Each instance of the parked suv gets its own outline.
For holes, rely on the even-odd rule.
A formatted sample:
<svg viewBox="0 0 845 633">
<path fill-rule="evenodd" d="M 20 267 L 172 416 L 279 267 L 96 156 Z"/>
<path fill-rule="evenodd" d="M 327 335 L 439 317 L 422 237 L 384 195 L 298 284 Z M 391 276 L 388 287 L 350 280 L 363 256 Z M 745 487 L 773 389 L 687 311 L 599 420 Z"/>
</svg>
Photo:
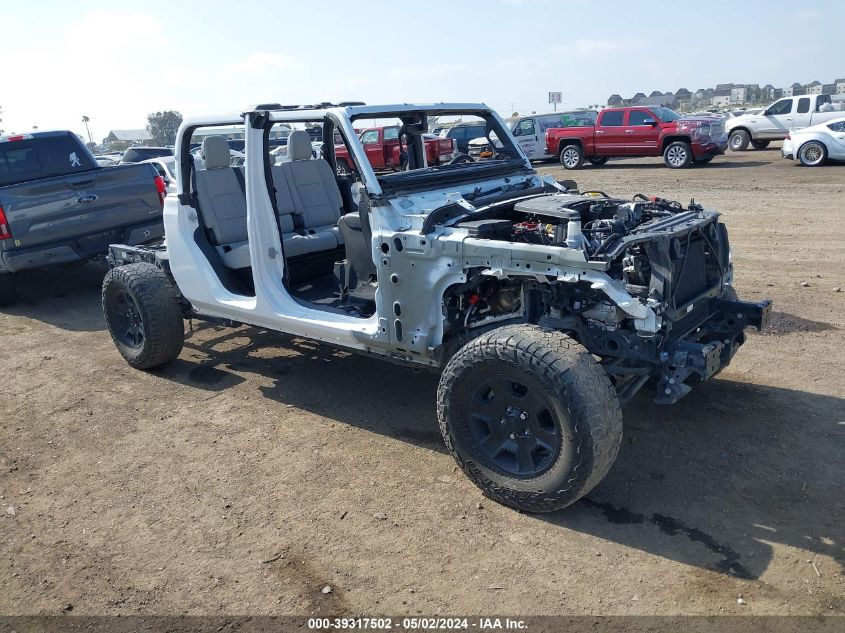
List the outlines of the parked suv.
<svg viewBox="0 0 845 633">
<path fill-rule="evenodd" d="M 175 155 L 172 147 L 158 147 L 136 146 L 127 149 L 120 160 L 120 164 L 126 164 L 139 163 L 145 160 Z"/>
<path fill-rule="evenodd" d="M 482 123 L 461 123 L 449 128 L 442 130 L 440 134 L 441 138 L 446 138 L 454 140 L 458 152 L 462 154 L 468 154 L 469 150 L 469 142 L 476 138 L 485 136 L 485 125 Z"/>
<path fill-rule="evenodd" d="M 186 119 L 177 137 L 178 195 L 165 199 L 166 244 L 144 247 L 113 244 L 102 292 L 103 314 L 117 349 L 133 368 L 150 369 L 174 360 L 182 349 L 186 317 L 249 324 L 412 367 L 427 367 L 440 372 L 436 411 L 445 444 L 467 476 L 493 499 L 521 510 L 542 512 L 564 508 L 589 492 L 609 471 L 622 441 L 622 405 L 652 379 L 658 403 L 673 404 L 700 382 L 716 376 L 745 342 L 745 328 L 765 326 L 771 303 L 739 301 L 736 297 L 727 231 L 717 211 L 642 196 L 626 199 L 583 195 L 537 173 L 499 116 L 484 105 L 398 105 L 255 110 L 227 117 Z M 429 165 L 423 155 L 428 118 L 468 116 L 479 117 L 502 144 L 501 159 Z M 325 144 L 321 157 L 313 158 L 309 135 L 297 129 L 289 137 L 290 160 L 277 166 L 253 156 L 268 153 L 267 133 L 275 123 L 306 120 L 324 124 L 326 139 L 339 129 L 355 168 L 352 174 L 337 174 L 334 144 Z M 400 119 L 408 163 L 403 171 L 377 175 L 353 126 L 375 118 Z M 186 155 L 195 128 L 247 124 L 245 168 L 231 167 L 225 138 L 210 136 L 203 139 L 204 168 L 196 170 Z M 359 382 L 358 388 L 378 394 L 379 386 Z"/>
</svg>

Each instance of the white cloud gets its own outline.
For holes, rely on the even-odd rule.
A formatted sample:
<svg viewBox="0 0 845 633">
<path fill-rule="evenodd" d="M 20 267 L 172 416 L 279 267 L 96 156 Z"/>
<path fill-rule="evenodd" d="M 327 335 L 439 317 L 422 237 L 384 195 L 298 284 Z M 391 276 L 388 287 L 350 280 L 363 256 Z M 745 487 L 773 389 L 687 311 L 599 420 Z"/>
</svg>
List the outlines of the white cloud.
<svg viewBox="0 0 845 633">
<path fill-rule="evenodd" d="M 553 55 L 575 55 L 582 58 L 595 57 L 603 58 L 613 54 L 620 54 L 641 49 L 644 44 L 643 40 L 632 38 L 610 39 L 579 38 L 568 44 L 559 44 L 552 47 L 551 51 Z"/>
<path fill-rule="evenodd" d="M 435 63 L 433 64 L 426 64 L 393 68 L 387 71 L 387 75 L 392 79 L 401 79 L 409 81 L 423 81 L 441 78 L 445 75 L 450 75 L 467 71 L 467 68 L 464 64 L 444 63 Z"/>
<path fill-rule="evenodd" d="M 253 53 L 245 58 L 237 61 L 226 64 L 223 67 L 224 72 L 233 74 L 250 75 L 260 75 L 280 70 L 299 71 L 303 69 L 303 66 L 299 59 L 291 55 L 271 53 Z"/>
<path fill-rule="evenodd" d="M 794 18 L 799 20 L 808 21 L 815 20 L 821 17 L 822 15 L 821 11 L 814 9 L 798 9 L 793 12 Z"/>
</svg>

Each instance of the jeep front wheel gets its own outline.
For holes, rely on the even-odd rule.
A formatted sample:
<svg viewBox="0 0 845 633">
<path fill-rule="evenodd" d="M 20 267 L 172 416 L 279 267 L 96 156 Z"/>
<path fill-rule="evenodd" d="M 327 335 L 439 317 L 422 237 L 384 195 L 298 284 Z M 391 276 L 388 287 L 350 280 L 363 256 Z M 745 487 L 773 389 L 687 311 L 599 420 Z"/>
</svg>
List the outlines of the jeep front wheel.
<svg viewBox="0 0 845 633">
<path fill-rule="evenodd" d="M 459 350 L 446 366 L 438 386 L 438 415 L 441 431 L 449 451 L 466 474 L 484 493 L 497 502 L 528 512 L 549 512 L 567 507 L 588 493 L 607 474 L 618 452 L 622 435 L 622 415 L 617 395 L 607 375 L 585 348 L 562 333 L 532 325 L 515 325 L 496 329 L 479 337 Z"/>
<path fill-rule="evenodd" d="M 137 263 L 117 267 L 109 271 L 105 277 L 102 289 L 102 308 L 109 331 L 119 352 L 132 367 L 139 369 L 148 369 L 163 365 L 178 357 L 184 342 L 184 322 L 178 291 L 168 276 L 156 266 L 146 263 Z"/>
<path fill-rule="evenodd" d="M 561 165 L 566 169 L 571 170 L 580 168 L 584 161 L 584 155 L 580 146 L 576 145 L 566 145 L 561 151 L 559 156 Z"/>
</svg>

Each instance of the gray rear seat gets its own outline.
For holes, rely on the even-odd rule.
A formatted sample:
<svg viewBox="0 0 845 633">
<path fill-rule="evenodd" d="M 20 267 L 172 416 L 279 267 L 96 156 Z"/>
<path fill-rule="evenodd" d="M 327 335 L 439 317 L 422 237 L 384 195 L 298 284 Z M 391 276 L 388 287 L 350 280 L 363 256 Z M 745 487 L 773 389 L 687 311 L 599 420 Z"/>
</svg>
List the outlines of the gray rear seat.
<svg viewBox="0 0 845 633">
<path fill-rule="evenodd" d="M 340 193 L 328 163 L 323 160 L 311 160 L 310 138 L 304 131 L 294 131 L 289 140 L 289 152 L 292 162 L 270 167 L 276 194 L 276 200 L 286 258 L 335 249 L 343 242 L 336 224 L 342 204 Z M 246 203 L 235 172 L 235 168 L 229 167 L 229 148 L 225 138 L 218 136 L 204 138 L 203 147 L 206 169 L 197 171 L 197 185 L 200 207 L 206 227 L 226 266 L 234 269 L 250 267 L 246 220 Z"/>
</svg>

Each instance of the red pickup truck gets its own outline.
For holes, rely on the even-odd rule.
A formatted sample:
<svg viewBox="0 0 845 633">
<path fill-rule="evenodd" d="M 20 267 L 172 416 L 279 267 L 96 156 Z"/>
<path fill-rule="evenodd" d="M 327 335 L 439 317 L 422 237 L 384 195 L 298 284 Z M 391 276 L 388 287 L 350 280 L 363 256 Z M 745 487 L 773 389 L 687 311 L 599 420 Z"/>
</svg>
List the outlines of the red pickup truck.
<svg viewBox="0 0 845 633">
<path fill-rule="evenodd" d="M 552 128 L 546 131 L 546 145 L 548 153 L 558 156 L 565 169 L 578 169 L 586 160 L 595 165 L 603 165 L 610 157 L 634 157 L 663 156 L 665 166 L 672 168 L 683 168 L 695 163 L 708 163 L 714 156 L 724 154 L 727 147 L 727 138 L 723 118 L 706 116 L 684 117 L 665 107 L 626 107 L 604 109 L 599 115 L 594 126 Z"/>
<path fill-rule="evenodd" d="M 359 137 L 369 161 L 375 171 L 383 171 L 398 170 L 404 167 L 404 152 L 400 151 L 399 136 L 400 126 L 390 126 L 366 128 L 362 130 Z M 424 141 L 427 165 L 431 166 L 443 164 L 452 160 L 457 155 L 454 139 L 425 136 Z M 335 145 L 335 154 L 339 170 L 351 172 L 354 168 L 347 149 L 343 143 Z"/>
</svg>

